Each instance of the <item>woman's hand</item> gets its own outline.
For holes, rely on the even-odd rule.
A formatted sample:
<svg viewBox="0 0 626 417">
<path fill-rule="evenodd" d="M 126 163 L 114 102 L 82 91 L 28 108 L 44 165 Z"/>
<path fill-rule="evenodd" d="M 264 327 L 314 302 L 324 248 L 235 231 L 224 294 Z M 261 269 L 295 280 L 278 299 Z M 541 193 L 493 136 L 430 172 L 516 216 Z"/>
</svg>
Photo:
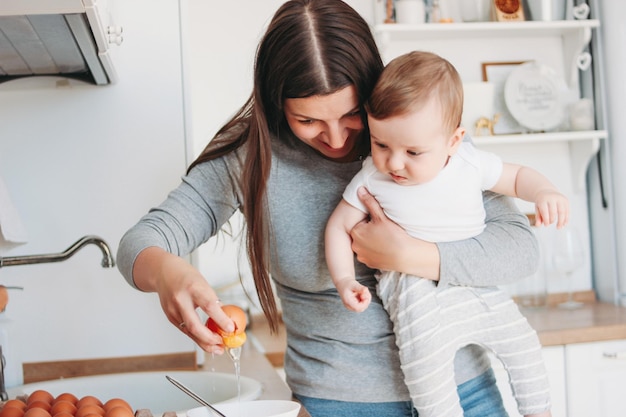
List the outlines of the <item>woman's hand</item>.
<svg viewBox="0 0 626 417">
<path fill-rule="evenodd" d="M 234 323 L 223 311 L 218 297 L 206 280 L 196 269 L 183 259 L 156 247 L 151 247 L 142 251 L 136 259 L 133 270 L 133 276 L 137 287 L 145 291 L 154 291 L 158 293 L 162 309 L 170 322 L 194 341 L 204 350 L 211 353 L 223 354 L 224 350 L 221 336 L 209 330 L 196 312 L 196 308 L 200 308 L 222 328 L 227 331 L 234 331 Z"/>
<path fill-rule="evenodd" d="M 359 198 L 369 212 L 369 218 L 356 225 L 351 231 L 352 243 L 352 249 L 356 254 L 358 260 L 371 268 L 390 271 L 396 271 L 418 276 L 437 281 L 439 277 L 439 253 L 437 247 L 434 243 L 426 242 L 409 236 L 399 225 L 387 218 L 381 207 L 374 197 L 362 186 L 358 191 Z"/>
</svg>

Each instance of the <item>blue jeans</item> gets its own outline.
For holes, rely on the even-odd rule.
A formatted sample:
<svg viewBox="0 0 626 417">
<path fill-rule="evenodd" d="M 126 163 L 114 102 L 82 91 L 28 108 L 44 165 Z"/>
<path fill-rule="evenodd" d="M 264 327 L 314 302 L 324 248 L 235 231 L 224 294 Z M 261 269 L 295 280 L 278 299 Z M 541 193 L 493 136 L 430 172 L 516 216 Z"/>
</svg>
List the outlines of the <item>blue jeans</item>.
<svg viewBox="0 0 626 417">
<path fill-rule="evenodd" d="M 377 403 L 350 402 L 327 400 L 296 395 L 296 399 L 300 401 L 312 417 L 415 417 L 419 414 L 412 406 L 410 401 Z M 464 412 L 464 417 L 509 417 L 504 408 L 501 396 L 496 384 L 495 377 L 491 369 L 483 374 L 458 386 L 458 392 Z"/>
</svg>

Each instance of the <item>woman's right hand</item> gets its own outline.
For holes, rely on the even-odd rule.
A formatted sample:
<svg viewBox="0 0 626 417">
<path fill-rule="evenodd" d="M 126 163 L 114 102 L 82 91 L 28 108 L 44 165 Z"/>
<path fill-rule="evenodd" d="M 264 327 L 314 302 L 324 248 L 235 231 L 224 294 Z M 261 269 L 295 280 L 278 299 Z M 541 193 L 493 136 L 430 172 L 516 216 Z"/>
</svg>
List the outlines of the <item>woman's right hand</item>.
<svg viewBox="0 0 626 417">
<path fill-rule="evenodd" d="M 201 320 L 195 309 L 200 308 L 222 328 L 227 331 L 234 331 L 234 322 L 223 312 L 218 296 L 199 271 L 183 259 L 175 255 L 169 253 L 158 247 L 149 247 L 141 252 L 134 263 L 133 276 L 135 283 L 140 290 L 158 293 L 162 309 L 170 322 L 197 343 L 199 347 L 210 353 L 222 354 L 224 350 L 221 336 L 210 331 Z"/>
<path fill-rule="evenodd" d="M 361 187 L 358 191 L 359 198 L 368 210 L 369 218 L 357 224 L 350 233 L 352 240 L 352 249 L 358 260 L 373 269 L 397 271 L 437 281 L 439 277 L 439 271 L 440 261 L 438 249 L 436 244 L 411 237 L 404 229 L 387 217 L 379 203 L 365 188 Z"/>
</svg>

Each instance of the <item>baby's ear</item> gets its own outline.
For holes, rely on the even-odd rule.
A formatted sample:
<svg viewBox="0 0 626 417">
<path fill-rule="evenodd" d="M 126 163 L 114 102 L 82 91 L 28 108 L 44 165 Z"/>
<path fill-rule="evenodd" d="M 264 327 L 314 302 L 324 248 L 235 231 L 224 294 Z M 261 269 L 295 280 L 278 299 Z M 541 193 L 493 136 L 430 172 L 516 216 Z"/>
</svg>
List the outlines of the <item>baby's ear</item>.
<svg viewBox="0 0 626 417">
<path fill-rule="evenodd" d="M 449 140 L 448 149 L 448 153 L 450 156 L 454 155 L 457 151 L 464 138 L 466 131 L 465 127 L 457 127 L 453 133 Z"/>
</svg>

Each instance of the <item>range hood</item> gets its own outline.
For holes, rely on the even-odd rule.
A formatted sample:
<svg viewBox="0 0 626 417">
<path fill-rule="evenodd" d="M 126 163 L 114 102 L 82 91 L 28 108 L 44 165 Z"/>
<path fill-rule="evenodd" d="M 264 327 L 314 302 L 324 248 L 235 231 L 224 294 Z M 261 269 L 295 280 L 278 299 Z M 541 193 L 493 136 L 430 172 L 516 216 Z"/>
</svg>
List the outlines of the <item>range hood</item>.
<svg viewBox="0 0 626 417">
<path fill-rule="evenodd" d="M 110 46 L 122 43 L 121 28 L 113 25 L 106 0 L 0 0 L 0 82 L 27 76 L 56 75 L 72 77 L 99 85 L 103 85 L 116 82 L 117 76 L 111 57 Z"/>
</svg>

